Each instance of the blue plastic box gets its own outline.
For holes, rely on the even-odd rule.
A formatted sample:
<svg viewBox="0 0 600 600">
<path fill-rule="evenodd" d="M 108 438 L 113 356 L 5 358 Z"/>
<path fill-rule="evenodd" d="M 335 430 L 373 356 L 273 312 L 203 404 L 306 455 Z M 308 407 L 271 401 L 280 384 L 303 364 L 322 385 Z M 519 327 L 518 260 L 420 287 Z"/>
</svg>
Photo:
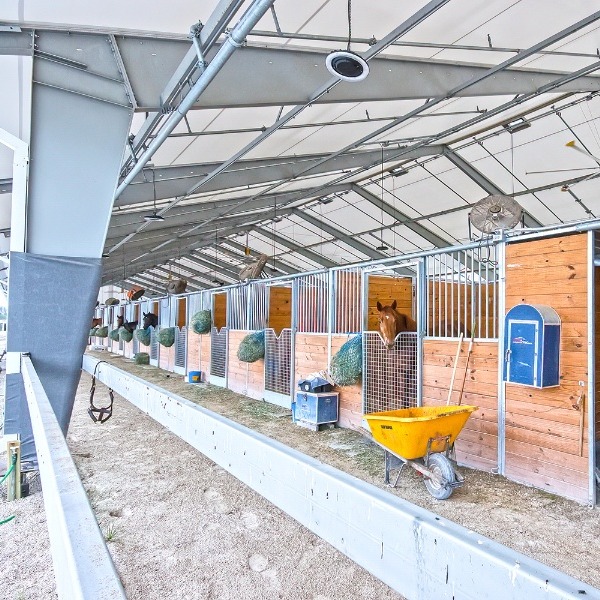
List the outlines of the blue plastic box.
<svg viewBox="0 0 600 600">
<path fill-rule="evenodd" d="M 338 414 L 339 394 L 330 392 L 326 393 L 315 393 L 311 392 L 297 391 L 295 399 L 292 405 L 292 417 L 293 421 L 300 425 L 305 426 L 314 430 L 318 430 L 319 425 L 338 422 Z"/>
<path fill-rule="evenodd" d="M 201 383 L 203 380 L 203 375 L 202 371 L 190 371 L 188 374 L 188 382 L 191 383 Z"/>
</svg>

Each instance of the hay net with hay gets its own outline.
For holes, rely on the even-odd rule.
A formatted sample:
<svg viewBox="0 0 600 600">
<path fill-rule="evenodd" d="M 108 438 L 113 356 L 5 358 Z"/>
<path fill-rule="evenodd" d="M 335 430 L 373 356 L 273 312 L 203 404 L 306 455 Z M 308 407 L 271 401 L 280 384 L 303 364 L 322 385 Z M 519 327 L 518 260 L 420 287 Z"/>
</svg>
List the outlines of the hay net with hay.
<svg viewBox="0 0 600 600">
<path fill-rule="evenodd" d="M 168 327 L 166 328 L 162 328 L 158 331 L 157 335 L 157 339 L 158 343 L 165 347 L 170 347 L 174 344 L 175 338 L 175 327 Z"/>
<path fill-rule="evenodd" d="M 237 352 L 237 356 L 240 361 L 251 363 L 263 358 L 265 354 L 265 336 L 264 329 L 260 331 L 254 332 L 246 336 L 241 342 Z"/>
<path fill-rule="evenodd" d="M 127 343 L 132 341 L 133 337 L 133 333 L 129 331 L 128 331 L 123 327 L 122 326 L 119 330 L 119 340 Z"/>
<path fill-rule="evenodd" d="M 360 382 L 362 378 L 362 335 L 357 335 L 344 343 L 340 349 L 334 356 L 331 361 L 330 375 L 337 386 L 346 386 L 353 385 Z"/>
<path fill-rule="evenodd" d="M 200 310 L 193 315 L 190 322 L 191 327 L 193 332 L 197 334 L 205 334 L 210 332 L 212 324 L 212 316 L 210 310 Z"/>
<path fill-rule="evenodd" d="M 135 338 L 144 346 L 150 346 L 151 342 L 151 333 L 149 328 L 147 329 L 136 329 L 134 333 Z"/>
</svg>

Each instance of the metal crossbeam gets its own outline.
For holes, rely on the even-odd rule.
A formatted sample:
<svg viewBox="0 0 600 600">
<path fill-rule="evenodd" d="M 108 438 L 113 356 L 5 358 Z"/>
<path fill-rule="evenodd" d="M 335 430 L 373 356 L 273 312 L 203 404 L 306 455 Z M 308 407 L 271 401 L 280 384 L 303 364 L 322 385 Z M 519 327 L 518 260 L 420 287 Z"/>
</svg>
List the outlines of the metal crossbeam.
<svg viewBox="0 0 600 600">
<path fill-rule="evenodd" d="M 448 147 L 444 147 L 443 155 L 485 191 L 491 195 L 506 195 L 506 193 L 470 163 L 463 158 L 455 151 Z M 525 227 L 533 228 L 540 227 L 542 224 L 523 208 L 524 220 Z"/>
<path fill-rule="evenodd" d="M 382 200 L 358 184 L 353 184 L 351 189 L 369 202 L 389 215 L 397 221 L 405 226 L 436 247 L 442 248 L 452 246 L 453 242 L 445 239 L 431 231 L 422 225 L 414 222 L 408 216 Z"/>
<path fill-rule="evenodd" d="M 329 267 L 338 266 L 338 264 L 312 251 L 297 244 L 289 239 L 259 227 L 255 227 L 254 230 L 269 240 L 271 240 L 278 244 L 288 248 L 294 252 L 306 258 L 312 262 L 320 265 L 324 267 Z"/>
<path fill-rule="evenodd" d="M 315 217 L 307 211 L 297 209 L 293 209 L 293 214 L 301 218 L 319 229 L 332 236 L 336 239 L 353 248 L 364 255 L 374 259 L 386 258 L 387 255 L 369 246 L 361 241 L 356 237 L 348 234 Z"/>
</svg>

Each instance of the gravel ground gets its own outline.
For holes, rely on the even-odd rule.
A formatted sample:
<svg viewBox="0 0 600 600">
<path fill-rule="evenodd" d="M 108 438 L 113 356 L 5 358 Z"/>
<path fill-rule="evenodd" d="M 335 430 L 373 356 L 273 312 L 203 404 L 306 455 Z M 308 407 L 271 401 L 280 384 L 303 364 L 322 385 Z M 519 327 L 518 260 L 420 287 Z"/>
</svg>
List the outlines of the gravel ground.
<svg viewBox="0 0 600 600">
<path fill-rule="evenodd" d="M 305 529 L 117 395 L 113 419 L 103 425 L 94 425 L 86 414 L 90 376 L 82 376 L 69 433 L 69 443 L 97 517 L 127 591 L 128 598 L 253 599 L 327 600 L 369 598 L 396 598 L 400 596 Z M 356 432 L 339 429 L 315 433 L 292 424 L 285 410 L 212 386 L 187 384 L 182 377 L 151 367 L 134 366 L 129 360 L 100 353 L 92 353 L 118 366 L 332 465 L 600 588 L 599 543 L 600 512 L 535 489 L 515 484 L 499 476 L 462 468 L 467 484 L 446 501 L 436 501 L 426 492 L 421 479 L 413 470 L 403 473 L 398 489 L 383 486 L 382 451 Z M 54 598 L 54 586 L 40 491 L 17 504 L 0 503 L 0 517 L 15 511 L 18 518 L 1 528 L 0 559 L 9 571 L 0 581 L 0 598 Z M 99 384 L 96 397 L 101 405 L 106 390 Z M 35 557 L 25 562 L 18 555 Z"/>
</svg>

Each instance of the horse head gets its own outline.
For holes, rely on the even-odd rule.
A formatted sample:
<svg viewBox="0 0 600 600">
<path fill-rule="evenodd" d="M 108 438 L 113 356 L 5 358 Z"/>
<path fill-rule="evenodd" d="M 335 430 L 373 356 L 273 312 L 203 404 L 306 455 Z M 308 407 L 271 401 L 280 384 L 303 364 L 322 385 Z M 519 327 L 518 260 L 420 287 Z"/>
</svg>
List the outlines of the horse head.
<svg viewBox="0 0 600 600">
<path fill-rule="evenodd" d="M 378 314 L 379 331 L 384 343 L 389 350 L 394 347 L 396 337 L 399 333 L 417 330 L 416 323 L 411 317 L 397 311 L 397 303 L 395 299 L 391 305 L 383 306 L 378 300 L 377 305 Z"/>
<path fill-rule="evenodd" d="M 133 321 L 131 322 L 124 322 L 123 326 L 125 330 L 131 333 L 133 333 L 136 328 L 138 324 L 138 321 Z"/>
<path fill-rule="evenodd" d="M 92 318 L 92 328 L 102 325 L 102 318 Z"/>
<path fill-rule="evenodd" d="M 117 328 L 119 328 L 123 326 L 124 324 L 124 318 L 122 315 L 118 315 L 117 318 Z"/>
<path fill-rule="evenodd" d="M 146 329 L 151 326 L 156 327 L 158 324 L 158 316 L 153 313 L 149 312 L 147 313 L 143 313 L 143 329 Z"/>
</svg>

